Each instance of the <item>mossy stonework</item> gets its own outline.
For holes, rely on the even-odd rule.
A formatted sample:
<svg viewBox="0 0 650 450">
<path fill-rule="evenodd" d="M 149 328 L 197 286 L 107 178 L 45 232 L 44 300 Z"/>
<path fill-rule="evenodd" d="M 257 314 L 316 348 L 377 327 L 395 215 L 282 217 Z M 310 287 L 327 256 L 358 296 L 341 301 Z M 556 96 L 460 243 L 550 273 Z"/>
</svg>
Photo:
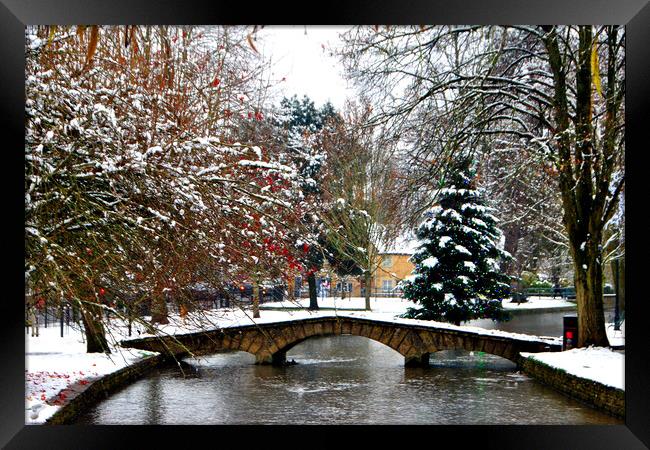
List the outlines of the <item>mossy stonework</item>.
<svg viewBox="0 0 650 450">
<path fill-rule="evenodd" d="M 198 355 L 214 353 L 226 350 L 249 352 L 254 355 L 258 364 L 268 364 L 283 365 L 286 360 L 286 352 L 299 343 L 313 336 L 348 335 L 362 336 L 381 342 L 404 356 L 406 366 L 427 366 L 429 354 L 442 350 L 459 349 L 470 351 L 481 351 L 503 357 L 517 363 L 521 352 L 538 352 L 561 351 L 561 343 L 538 339 L 526 339 L 513 335 L 481 334 L 468 330 L 443 327 L 433 327 L 360 318 L 336 316 L 302 319 L 264 324 L 248 325 L 173 336 L 140 338 L 122 341 L 122 346 L 158 352 L 179 358 L 191 354 Z"/>
<path fill-rule="evenodd" d="M 161 365 L 165 360 L 162 355 L 153 355 L 117 371 L 106 375 L 90 384 L 87 389 L 81 392 L 47 420 L 45 424 L 55 425 L 70 424 L 74 422 L 80 414 L 84 413 L 88 408 L 100 401 L 105 399 L 117 390 L 125 386 L 148 373 L 153 369 Z"/>
<path fill-rule="evenodd" d="M 624 418 L 625 414 L 625 391 L 620 389 L 605 385 L 592 380 L 584 379 L 568 373 L 562 369 L 555 368 L 536 360 L 522 357 L 520 360 L 520 366 L 524 372 L 534 378 L 538 381 L 551 387 L 571 397 L 586 403 L 593 407 L 606 412 L 617 417 Z"/>
</svg>

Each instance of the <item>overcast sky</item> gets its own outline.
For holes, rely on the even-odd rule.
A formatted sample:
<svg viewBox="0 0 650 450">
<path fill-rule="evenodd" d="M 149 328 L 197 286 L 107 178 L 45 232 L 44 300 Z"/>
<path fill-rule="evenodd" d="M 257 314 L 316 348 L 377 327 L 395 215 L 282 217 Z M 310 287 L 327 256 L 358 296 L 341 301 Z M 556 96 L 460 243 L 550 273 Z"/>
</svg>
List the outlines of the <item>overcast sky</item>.
<svg viewBox="0 0 650 450">
<path fill-rule="evenodd" d="M 341 44 L 337 34 L 351 28 L 347 26 L 266 26 L 257 33 L 255 45 L 265 58 L 270 58 L 273 64 L 272 73 L 273 79 L 278 80 L 286 79 L 278 85 L 283 90 L 283 94 L 289 97 L 295 94 L 300 98 L 304 95 L 309 96 L 315 103 L 317 108 L 329 100 L 338 110 L 342 110 L 346 97 L 354 97 L 354 91 L 348 87 L 342 75 L 342 66 L 335 57 L 329 57 L 330 50 Z"/>
</svg>

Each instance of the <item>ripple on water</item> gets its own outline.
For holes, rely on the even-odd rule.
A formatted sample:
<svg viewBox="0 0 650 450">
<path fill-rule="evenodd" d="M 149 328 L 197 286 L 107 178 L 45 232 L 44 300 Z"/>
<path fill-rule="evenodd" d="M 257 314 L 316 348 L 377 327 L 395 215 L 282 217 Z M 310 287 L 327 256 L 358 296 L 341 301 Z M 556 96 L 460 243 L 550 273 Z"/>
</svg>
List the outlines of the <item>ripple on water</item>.
<svg viewBox="0 0 650 450">
<path fill-rule="evenodd" d="M 357 361 L 359 358 L 342 358 L 320 359 L 312 359 L 304 355 L 292 355 L 291 359 L 295 359 L 298 364 L 325 364 L 336 363 Z"/>
<path fill-rule="evenodd" d="M 323 392 L 340 391 L 362 386 L 362 383 L 338 383 L 336 382 L 332 383 L 326 382 L 321 383 L 312 384 L 304 385 L 299 385 L 285 386 L 285 389 L 289 392 L 300 394 L 311 393 Z"/>
<path fill-rule="evenodd" d="M 309 424 L 313 423 L 350 424 L 372 423 L 397 424 L 622 424 L 619 420 L 580 404 L 521 374 L 510 361 L 487 354 L 449 351 L 432 354 L 430 368 L 404 368 L 402 356 L 385 345 L 360 337 L 347 336 L 307 340 L 290 350 L 287 357 L 300 363 L 286 367 L 257 366 L 253 356 L 246 353 L 218 354 L 185 361 L 199 368 L 200 378 L 181 378 L 174 367 L 151 373 L 93 407 L 79 422 L 91 424 L 176 424 L 191 423 L 214 424 Z"/>
</svg>

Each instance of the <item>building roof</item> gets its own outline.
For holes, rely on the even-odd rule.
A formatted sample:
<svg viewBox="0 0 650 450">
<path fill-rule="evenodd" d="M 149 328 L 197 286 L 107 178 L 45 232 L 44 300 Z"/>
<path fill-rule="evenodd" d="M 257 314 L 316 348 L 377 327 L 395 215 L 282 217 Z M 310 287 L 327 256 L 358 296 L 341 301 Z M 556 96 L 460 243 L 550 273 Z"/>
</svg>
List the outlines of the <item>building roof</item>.
<svg viewBox="0 0 650 450">
<path fill-rule="evenodd" d="M 392 244 L 386 245 L 379 245 L 378 248 L 380 254 L 404 254 L 411 255 L 415 253 L 420 244 L 420 243 L 411 232 L 407 232 L 396 239 Z"/>
</svg>

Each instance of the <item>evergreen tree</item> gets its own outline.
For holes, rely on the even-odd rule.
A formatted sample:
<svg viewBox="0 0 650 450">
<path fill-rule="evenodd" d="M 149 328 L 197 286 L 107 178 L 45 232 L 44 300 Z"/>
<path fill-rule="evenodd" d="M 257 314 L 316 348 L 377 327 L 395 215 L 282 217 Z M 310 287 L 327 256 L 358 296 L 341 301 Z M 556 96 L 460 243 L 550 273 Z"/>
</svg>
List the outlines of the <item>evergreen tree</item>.
<svg viewBox="0 0 650 450">
<path fill-rule="evenodd" d="M 500 269 L 499 261 L 509 258 L 509 254 L 501 249 L 502 233 L 496 226 L 497 219 L 489 212 L 492 208 L 487 207 L 480 191 L 474 187 L 474 173 L 470 168 L 469 160 L 464 160 L 452 172 L 446 186 L 439 191 L 439 203 L 425 214 L 425 219 L 418 228 L 416 235 L 422 244 L 412 258 L 415 268 L 411 277 L 402 283 L 405 298 L 421 303 L 422 308 L 409 308 L 403 317 L 427 320 L 436 320 L 450 322 L 458 325 L 463 321 L 481 318 L 490 318 L 494 320 L 507 320 L 509 315 L 502 309 L 501 300 L 509 295 L 509 278 Z"/>
</svg>

